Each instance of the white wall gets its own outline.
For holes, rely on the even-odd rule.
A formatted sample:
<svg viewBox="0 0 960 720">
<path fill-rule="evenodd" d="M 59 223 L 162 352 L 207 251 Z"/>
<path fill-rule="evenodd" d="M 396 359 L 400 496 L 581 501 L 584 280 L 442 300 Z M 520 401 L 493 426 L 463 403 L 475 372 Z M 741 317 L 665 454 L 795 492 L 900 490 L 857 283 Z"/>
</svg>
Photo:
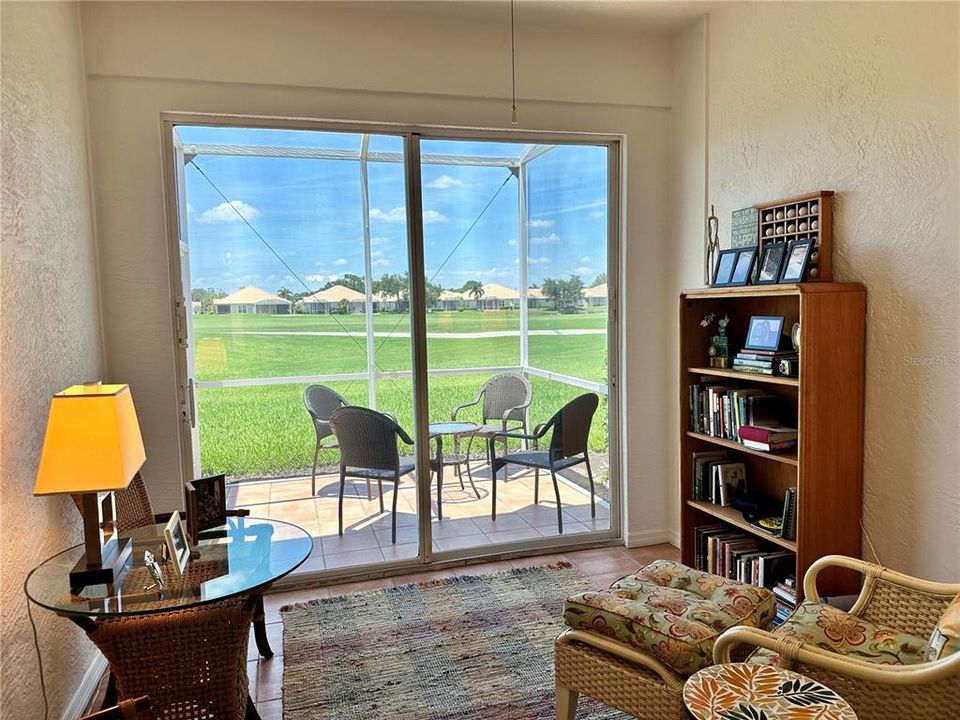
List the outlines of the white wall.
<svg viewBox="0 0 960 720">
<path fill-rule="evenodd" d="M 102 359 L 97 274 L 88 174 L 83 70 L 78 11 L 72 3 L 0 3 L 2 86 L 2 157 L 0 175 L 2 186 L 2 230 L 0 276 L 0 403 L 1 500 L 0 599 L 2 606 L 2 695 L 0 713 L 4 718 L 36 718 L 42 709 L 35 654 L 22 586 L 28 571 L 45 559 L 81 541 L 79 515 L 68 497 L 32 497 L 32 490 L 52 394 L 69 385 L 101 377 Z M 34 607 L 50 696 L 51 719 L 61 716 L 96 650 L 69 621 Z"/>
<path fill-rule="evenodd" d="M 958 475 L 960 335 L 958 319 L 960 275 L 958 156 L 958 71 L 958 3 L 738 3 L 718 6 L 710 13 L 707 44 L 708 202 L 716 204 L 723 246 L 728 246 L 730 212 L 746 205 L 818 189 L 836 189 L 834 232 L 835 279 L 864 282 L 868 293 L 867 356 L 863 518 L 881 563 L 932 579 L 955 580 L 960 576 L 960 480 Z M 703 233 L 688 229 L 678 236 L 682 258 L 676 288 L 700 285 Z M 692 209 L 702 198 L 701 177 L 686 175 L 682 201 Z M 863 556 L 873 559 L 865 542 Z"/>
<path fill-rule="evenodd" d="M 157 506 L 180 503 L 178 427 L 161 171 L 159 113 L 175 110 L 499 127 L 509 127 L 509 32 L 506 23 L 462 22 L 407 11 L 401 6 L 247 3 L 233 5 L 106 3 L 83 5 L 94 174 L 102 260 L 104 328 L 110 377 L 131 383 L 137 399 L 148 455 L 145 473 Z M 658 250 L 667 232 L 670 52 L 668 41 L 619 32 L 548 31 L 521 21 L 517 28 L 519 117 L 522 128 L 623 133 L 627 138 L 627 212 L 630 218 L 625 271 L 627 300 L 626 386 L 628 427 L 631 542 L 658 542 L 667 536 L 665 487 L 662 471 L 671 452 L 673 432 L 648 411 L 673 399 L 659 378 L 672 371 L 663 352 L 672 322 L 661 309 L 673 297 L 669 274 L 663 272 Z"/>
</svg>

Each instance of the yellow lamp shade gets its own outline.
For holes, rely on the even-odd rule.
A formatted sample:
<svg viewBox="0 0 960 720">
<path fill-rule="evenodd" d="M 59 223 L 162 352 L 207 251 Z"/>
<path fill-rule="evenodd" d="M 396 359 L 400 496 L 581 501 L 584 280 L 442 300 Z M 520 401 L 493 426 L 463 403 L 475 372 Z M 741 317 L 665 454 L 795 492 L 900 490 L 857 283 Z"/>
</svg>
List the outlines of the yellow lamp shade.
<svg viewBox="0 0 960 720">
<path fill-rule="evenodd" d="M 53 396 L 41 458 L 34 489 L 34 495 L 111 491 L 125 488 L 145 461 L 145 453 L 131 393 L 127 385 L 75 385 Z"/>
</svg>

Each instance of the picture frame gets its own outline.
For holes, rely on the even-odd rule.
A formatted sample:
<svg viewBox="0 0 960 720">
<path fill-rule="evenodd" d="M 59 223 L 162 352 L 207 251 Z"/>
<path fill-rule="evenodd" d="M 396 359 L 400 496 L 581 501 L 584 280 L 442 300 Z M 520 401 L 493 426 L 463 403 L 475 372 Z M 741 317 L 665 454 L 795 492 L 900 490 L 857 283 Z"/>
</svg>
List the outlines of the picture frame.
<svg viewBox="0 0 960 720">
<path fill-rule="evenodd" d="M 755 284 L 759 285 L 772 284 L 778 284 L 780 281 L 780 277 L 784 259 L 787 253 L 787 243 L 781 242 L 765 244 L 758 266 L 758 271 Z"/>
<path fill-rule="evenodd" d="M 736 263 L 737 256 L 742 251 L 739 249 L 728 249 L 726 250 L 720 250 L 716 261 L 716 265 L 713 278 L 712 287 L 727 287 L 731 285 L 731 281 Z"/>
<path fill-rule="evenodd" d="M 779 351 L 783 336 L 783 326 L 786 319 L 782 316 L 751 316 L 749 323 L 746 341 L 744 349 L 758 351 Z"/>
<path fill-rule="evenodd" d="M 784 259 L 779 283 L 787 283 L 802 282 L 804 278 L 814 243 L 809 239 L 791 241 Z"/>
<path fill-rule="evenodd" d="M 190 556 L 189 544 L 185 526 L 181 519 L 179 511 L 174 511 L 164 529 L 164 542 L 175 576 L 182 577 Z"/>
<path fill-rule="evenodd" d="M 185 503 L 187 515 L 187 528 L 191 539 L 195 544 L 199 539 L 200 532 L 225 525 L 227 521 L 227 514 L 225 476 L 221 474 L 193 480 L 185 484 Z"/>
<path fill-rule="evenodd" d="M 737 254 L 733 271 L 730 282 L 730 286 L 745 286 L 750 283 L 757 254 L 757 247 L 741 248 Z"/>
</svg>

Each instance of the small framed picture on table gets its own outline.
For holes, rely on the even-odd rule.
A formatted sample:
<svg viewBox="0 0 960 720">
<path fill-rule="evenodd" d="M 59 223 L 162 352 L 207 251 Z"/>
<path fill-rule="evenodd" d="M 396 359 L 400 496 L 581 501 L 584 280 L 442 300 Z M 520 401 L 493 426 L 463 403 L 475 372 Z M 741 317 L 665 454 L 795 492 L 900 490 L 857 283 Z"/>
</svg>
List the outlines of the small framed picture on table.
<svg viewBox="0 0 960 720">
<path fill-rule="evenodd" d="M 767 284 L 778 284 L 784 257 L 786 256 L 787 244 L 783 242 L 770 243 L 765 246 L 759 264 L 759 271 L 756 284 L 760 285 Z"/>
<path fill-rule="evenodd" d="M 174 573 L 178 578 L 183 575 L 190 556 L 189 546 L 185 527 L 178 512 L 173 512 L 164 530 L 164 541 L 168 557 L 171 563 Z"/>
<path fill-rule="evenodd" d="M 792 241 L 789 246 L 780 279 L 780 283 L 794 283 L 803 281 L 807 266 L 813 246 L 812 241 L 808 239 Z"/>
<path fill-rule="evenodd" d="M 737 256 L 740 250 L 734 249 L 721 250 L 718 255 L 712 283 L 712 287 L 725 287 L 730 286 L 736 264 Z"/>
<path fill-rule="evenodd" d="M 733 286 L 744 286 L 748 284 L 751 279 L 754 264 L 757 252 L 757 247 L 749 247 L 751 248 L 740 249 L 737 255 L 730 284 Z"/>
<path fill-rule="evenodd" d="M 225 525 L 227 521 L 225 475 L 218 475 L 197 479 L 185 484 L 185 500 L 187 511 L 187 528 L 191 542 L 195 544 L 199 541 L 201 532 Z"/>
</svg>

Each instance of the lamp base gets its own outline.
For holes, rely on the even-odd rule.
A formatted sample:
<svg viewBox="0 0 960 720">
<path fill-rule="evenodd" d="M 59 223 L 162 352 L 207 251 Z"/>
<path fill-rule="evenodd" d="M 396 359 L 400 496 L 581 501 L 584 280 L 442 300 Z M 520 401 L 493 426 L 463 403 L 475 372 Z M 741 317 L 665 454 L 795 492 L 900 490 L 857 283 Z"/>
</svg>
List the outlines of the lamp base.
<svg viewBox="0 0 960 720">
<path fill-rule="evenodd" d="M 130 560 L 133 549 L 133 542 L 128 538 L 110 541 L 104 549 L 101 563 L 90 563 L 85 555 L 80 558 L 69 575 L 71 591 L 75 593 L 87 586 L 103 584 L 108 585 L 116 585 L 122 583 L 123 579 L 130 567 Z"/>
</svg>

